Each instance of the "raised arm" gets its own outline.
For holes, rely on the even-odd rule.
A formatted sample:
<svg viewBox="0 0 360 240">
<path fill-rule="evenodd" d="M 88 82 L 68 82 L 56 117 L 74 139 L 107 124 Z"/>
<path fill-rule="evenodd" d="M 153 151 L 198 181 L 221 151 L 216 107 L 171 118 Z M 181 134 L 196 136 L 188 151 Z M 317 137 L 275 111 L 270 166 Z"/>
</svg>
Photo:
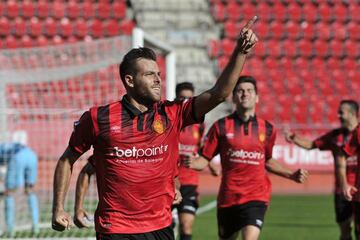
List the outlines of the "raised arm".
<svg viewBox="0 0 360 240">
<path fill-rule="evenodd" d="M 75 203 L 74 214 L 75 212 L 74 218 L 74 222 L 77 227 L 81 228 L 86 227 L 90 227 L 89 221 L 87 220 L 91 219 L 90 215 L 85 211 L 84 206 L 84 201 L 86 194 L 88 190 L 91 177 L 95 172 L 95 168 L 89 163 L 87 163 L 82 169 L 78 177 L 76 187 L 76 192 Z"/>
<path fill-rule="evenodd" d="M 298 183 L 302 183 L 306 180 L 308 176 L 308 172 L 307 171 L 303 169 L 299 169 L 295 171 L 292 171 L 286 168 L 279 163 L 279 162 L 272 158 L 271 158 L 266 161 L 266 167 L 267 171 L 268 171 L 279 176 L 292 180 Z"/>
<path fill-rule="evenodd" d="M 195 102 L 195 117 L 199 119 L 222 102 L 229 96 L 233 89 L 239 77 L 241 72 L 247 55 L 256 43 L 258 39 L 251 29 L 251 28 L 257 19 L 255 15 L 242 29 L 238 40 L 235 48 L 230 58 L 228 63 L 218 79 L 215 86 L 196 97 Z"/>
<path fill-rule="evenodd" d="M 293 143 L 302 148 L 309 150 L 316 148 L 314 142 L 306 138 L 300 136 L 296 134 L 295 133 L 288 130 L 284 131 L 285 138 L 289 143 Z"/>
<path fill-rule="evenodd" d="M 64 202 L 68 189 L 72 172 L 72 168 L 75 161 L 79 158 L 80 154 L 74 151 L 69 147 L 68 147 L 58 161 L 55 171 L 54 178 L 53 187 L 54 191 L 53 195 L 52 222 L 52 227 L 54 230 L 61 231 L 68 229 L 72 226 L 72 222 L 71 217 L 64 209 Z"/>
</svg>

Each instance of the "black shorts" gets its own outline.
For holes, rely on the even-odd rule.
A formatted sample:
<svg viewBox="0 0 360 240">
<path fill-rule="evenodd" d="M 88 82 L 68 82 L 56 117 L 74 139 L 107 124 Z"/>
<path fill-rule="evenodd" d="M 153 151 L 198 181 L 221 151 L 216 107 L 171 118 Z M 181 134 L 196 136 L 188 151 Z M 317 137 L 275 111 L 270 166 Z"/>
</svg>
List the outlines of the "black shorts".
<svg viewBox="0 0 360 240">
<path fill-rule="evenodd" d="M 251 201 L 246 203 L 225 208 L 218 208 L 217 211 L 218 229 L 218 233 L 219 237 L 224 238 L 228 238 L 232 236 L 236 232 L 240 230 L 244 227 L 248 225 L 252 225 L 257 227 L 261 230 L 263 223 L 265 214 L 267 207 L 267 203 L 260 201 Z"/>
<path fill-rule="evenodd" d="M 108 234 L 96 233 L 96 239 L 99 240 L 175 240 L 173 229 L 170 226 L 165 228 L 158 230 L 146 233 L 130 234 Z"/>
<path fill-rule="evenodd" d="M 360 236 L 360 202 L 353 202 L 353 207 L 355 227 L 355 231 L 357 236 L 356 237 L 357 240 Z"/>
<path fill-rule="evenodd" d="M 335 194 L 334 196 L 335 210 L 336 218 L 336 222 L 339 223 L 349 220 L 352 217 L 353 213 L 353 205 L 351 201 L 347 201 L 343 195 L 341 194 Z"/>
<path fill-rule="evenodd" d="M 195 215 L 198 208 L 199 207 L 198 198 L 197 186 L 193 185 L 183 185 L 182 187 L 181 185 L 180 191 L 183 199 L 182 200 L 180 204 L 174 206 L 174 208 L 177 208 L 179 214 L 180 213 L 189 213 Z"/>
</svg>

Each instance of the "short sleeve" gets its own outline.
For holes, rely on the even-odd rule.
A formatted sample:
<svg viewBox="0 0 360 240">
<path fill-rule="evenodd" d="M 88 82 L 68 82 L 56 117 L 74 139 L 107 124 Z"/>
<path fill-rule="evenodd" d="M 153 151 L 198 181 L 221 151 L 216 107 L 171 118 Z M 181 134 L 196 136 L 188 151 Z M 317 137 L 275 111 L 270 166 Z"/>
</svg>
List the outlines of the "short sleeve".
<svg viewBox="0 0 360 240">
<path fill-rule="evenodd" d="M 360 145 L 359 146 L 360 140 L 360 128 L 359 126 L 355 129 L 357 130 L 354 130 L 350 139 L 347 143 L 343 148 L 344 152 L 349 156 L 355 155 L 359 151 Z"/>
<path fill-rule="evenodd" d="M 93 144 L 95 140 L 95 133 L 92 121 L 90 112 L 88 111 L 82 115 L 78 121 L 74 122 L 74 129 L 72 133 L 70 138 L 69 145 L 72 149 L 81 154 L 85 152 L 90 149 L 90 148 Z"/>
<path fill-rule="evenodd" d="M 220 135 L 217 126 L 216 122 L 210 129 L 206 136 L 205 135 L 203 146 L 200 151 L 199 154 L 208 160 L 211 161 L 212 158 L 219 153 L 219 145 L 218 147 L 219 141 L 219 139 Z"/>
<path fill-rule="evenodd" d="M 333 132 L 329 132 L 323 135 L 318 138 L 313 142 L 315 147 L 321 150 L 329 150 L 333 149 L 334 145 L 332 141 L 333 137 Z"/>
<path fill-rule="evenodd" d="M 275 129 L 273 127 L 273 129 L 269 137 L 266 142 L 265 149 L 265 159 L 267 160 L 272 158 L 273 148 L 275 144 L 276 138 L 276 134 L 277 134 Z"/>
</svg>

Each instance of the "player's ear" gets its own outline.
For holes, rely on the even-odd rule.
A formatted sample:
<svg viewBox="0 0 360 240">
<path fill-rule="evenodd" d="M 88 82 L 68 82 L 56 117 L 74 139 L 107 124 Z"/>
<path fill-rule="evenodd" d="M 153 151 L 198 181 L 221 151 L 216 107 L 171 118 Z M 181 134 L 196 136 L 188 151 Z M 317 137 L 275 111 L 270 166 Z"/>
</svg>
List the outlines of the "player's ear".
<svg viewBox="0 0 360 240">
<path fill-rule="evenodd" d="M 134 86 L 134 80 L 133 76 L 129 75 L 125 75 L 125 81 L 124 81 L 126 85 L 126 87 L 133 88 Z"/>
</svg>

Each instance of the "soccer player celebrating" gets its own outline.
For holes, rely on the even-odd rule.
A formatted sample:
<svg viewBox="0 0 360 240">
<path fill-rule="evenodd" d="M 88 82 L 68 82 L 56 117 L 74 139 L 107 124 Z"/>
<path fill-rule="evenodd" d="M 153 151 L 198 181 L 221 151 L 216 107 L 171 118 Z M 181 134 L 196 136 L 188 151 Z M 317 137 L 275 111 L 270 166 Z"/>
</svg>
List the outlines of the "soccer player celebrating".
<svg viewBox="0 0 360 240">
<path fill-rule="evenodd" d="M 255 16 L 243 28 L 229 62 L 213 87 L 198 96 L 189 99 L 173 101 L 161 101 L 161 80 L 155 54 L 151 49 L 145 48 L 132 49 L 124 57 L 120 65 L 120 77 L 124 84 L 127 94 L 119 101 L 105 106 L 95 107 L 84 113 L 76 123 L 67 148 L 59 160 L 55 170 L 54 181 L 53 213 L 52 224 L 53 229 L 61 231 L 72 226 L 71 216 L 64 210 L 64 201 L 70 181 L 72 167 L 77 158 L 93 146 L 99 201 L 95 216 L 95 226 L 97 239 L 174 239 L 174 235 L 170 226 L 172 221 L 171 210 L 171 205 L 174 199 L 174 180 L 177 170 L 178 142 L 181 129 L 192 124 L 201 122 L 205 114 L 225 100 L 232 90 L 242 69 L 247 55 L 257 41 L 256 35 L 252 32 L 251 27 L 256 20 Z"/>
<path fill-rule="evenodd" d="M 351 136 L 351 132 L 355 129 L 358 124 L 358 115 L 359 107 L 356 101 L 352 100 L 344 100 L 339 103 L 338 114 L 341 126 L 327 133 L 313 141 L 298 135 L 290 131 L 285 131 L 285 137 L 288 142 L 296 144 L 296 145 L 309 150 L 312 149 L 317 148 L 321 150 L 330 150 L 333 154 L 335 166 L 335 185 L 334 198 L 336 218 L 336 222 L 338 223 L 340 230 L 340 240 L 346 240 L 351 239 L 351 225 L 353 214 L 354 214 L 353 209 L 352 202 L 347 200 L 342 193 L 339 174 L 344 163 L 346 168 L 346 178 L 348 183 L 353 186 L 355 183 L 357 172 L 357 158 L 356 154 L 350 155 L 342 162 L 338 159 L 339 149 L 347 143 Z"/>
<path fill-rule="evenodd" d="M 244 240 L 251 240 L 258 239 L 271 193 L 271 186 L 265 170 L 300 183 L 304 182 L 308 176 L 307 171 L 300 169 L 294 172 L 285 168 L 272 158 L 272 151 L 276 136 L 276 132 L 272 124 L 267 121 L 262 119 L 255 115 L 255 109 L 258 98 L 256 80 L 250 76 L 242 76 L 239 79 L 233 91 L 233 101 L 236 106 L 236 111 L 230 115 L 217 121 L 211 128 L 208 133 L 203 147 L 200 151 L 200 157 L 187 159 L 187 163 L 188 167 L 198 170 L 202 170 L 216 154 L 220 154 L 222 170 L 222 178 L 218 198 L 217 214 L 218 224 L 218 234 L 220 239 L 237 239 L 240 232 Z"/>
<path fill-rule="evenodd" d="M 175 206 L 179 214 L 180 232 L 180 240 L 192 240 L 192 228 L 195 218 L 196 211 L 198 207 L 198 183 L 199 181 L 198 172 L 185 166 L 183 160 L 188 156 L 192 156 L 197 155 L 202 139 L 204 128 L 204 124 L 195 124 L 181 130 L 179 140 L 179 158 L 180 164 L 179 168 L 180 192 L 183 198 L 182 202 Z M 176 97 L 179 99 L 183 98 L 188 99 L 194 96 L 194 87 L 192 83 L 186 82 L 176 85 Z M 218 175 L 218 169 L 211 164 L 209 164 L 210 171 L 214 175 Z"/>
</svg>

